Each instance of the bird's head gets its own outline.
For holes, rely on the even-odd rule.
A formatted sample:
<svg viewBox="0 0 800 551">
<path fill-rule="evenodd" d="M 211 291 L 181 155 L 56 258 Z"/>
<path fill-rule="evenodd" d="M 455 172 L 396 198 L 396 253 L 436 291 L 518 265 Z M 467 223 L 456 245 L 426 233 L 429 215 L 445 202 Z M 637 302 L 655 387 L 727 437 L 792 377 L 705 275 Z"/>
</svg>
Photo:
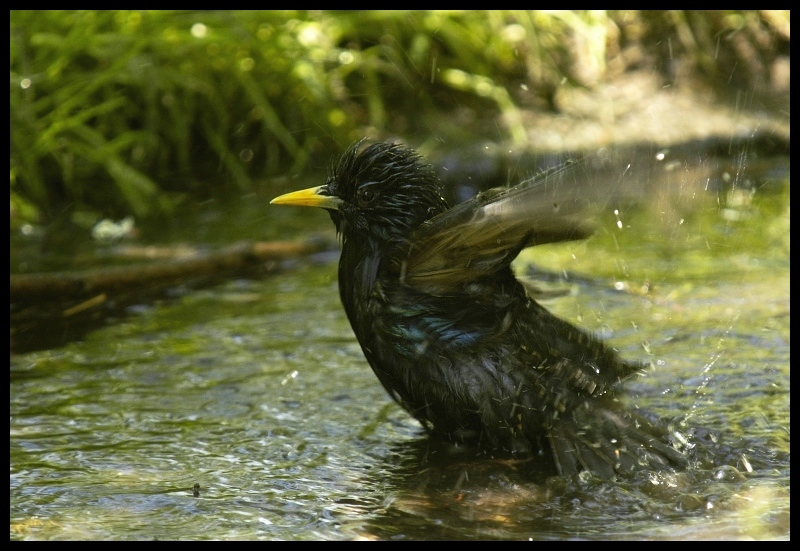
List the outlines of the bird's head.
<svg viewBox="0 0 800 551">
<path fill-rule="evenodd" d="M 441 196 L 439 182 L 432 168 L 414 151 L 395 144 L 377 143 L 362 149 L 363 139 L 349 147 L 338 161 L 331 168 L 326 182 L 321 186 L 282 195 L 272 200 L 271 204 L 285 204 L 301 206 L 315 206 L 328 210 L 339 233 L 346 239 L 372 238 L 384 243 L 391 243 L 404 239 L 423 222 L 447 209 L 447 204 Z"/>
</svg>

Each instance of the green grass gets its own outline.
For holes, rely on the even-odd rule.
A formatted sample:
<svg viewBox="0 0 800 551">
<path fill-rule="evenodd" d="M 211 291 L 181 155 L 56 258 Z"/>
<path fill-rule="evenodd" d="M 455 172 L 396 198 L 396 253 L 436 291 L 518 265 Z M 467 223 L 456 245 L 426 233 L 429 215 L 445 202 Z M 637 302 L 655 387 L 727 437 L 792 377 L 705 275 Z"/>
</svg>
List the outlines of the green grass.
<svg viewBox="0 0 800 551">
<path fill-rule="evenodd" d="M 48 222 L 78 211 L 109 217 L 168 215 L 185 197 L 202 198 L 252 191 L 263 178 L 322 167 L 325 159 L 359 137 L 420 136 L 446 138 L 451 145 L 474 142 L 481 126 L 463 122 L 458 113 L 473 113 L 472 120 L 494 120 L 498 138 L 523 146 L 526 140 L 519 108 L 555 109 L 553 95 L 560 86 L 590 86 L 625 68 L 620 59 L 651 63 L 667 76 L 675 59 L 684 59 L 713 82 L 722 72 L 720 61 L 763 68 L 785 43 L 788 56 L 788 13 L 710 12 L 347 11 L 169 12 L 155 11 L 11 11 L 10 16 L 11 197 L 12 223 Z"/>
</svg>

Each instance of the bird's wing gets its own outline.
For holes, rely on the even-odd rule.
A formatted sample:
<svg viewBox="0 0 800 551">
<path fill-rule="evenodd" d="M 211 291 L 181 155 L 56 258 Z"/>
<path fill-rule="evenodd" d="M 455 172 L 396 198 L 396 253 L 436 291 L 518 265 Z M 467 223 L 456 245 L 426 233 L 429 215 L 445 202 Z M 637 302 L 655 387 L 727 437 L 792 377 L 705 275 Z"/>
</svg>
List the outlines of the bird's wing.
<svg viewBox="0 0 800 551">
<path fill-rule="evenodd" d="M 588 189 L 579 177 L 583 172 L 577 169 L 582 163 L 570 162 L 511 188 L 497 188 L 484 192 L 427 221 L 411 235 L 406 254 L 399 257 L 401 277 L 405 283 L 433 294 L 444 293 L 461 288 L 463 284 L 494 273 L 508 266 L 523 248 L 540 244 L 586 238 L 593 232 L 589 206 L 595 201 L 595 190 Z"/>
</svg>

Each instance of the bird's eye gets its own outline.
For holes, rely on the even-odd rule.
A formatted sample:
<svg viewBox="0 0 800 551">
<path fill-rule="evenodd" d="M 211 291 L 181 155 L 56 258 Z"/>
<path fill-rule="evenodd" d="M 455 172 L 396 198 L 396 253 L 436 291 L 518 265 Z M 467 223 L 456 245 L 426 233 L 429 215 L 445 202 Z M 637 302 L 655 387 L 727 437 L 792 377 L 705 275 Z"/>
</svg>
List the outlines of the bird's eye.
<svg viewBox="0 0 800 551">
<path fill-rule="evenodd" d="M 364 203 L 368 203 L 373 200 L 375 196 L 375 192 L 370 188 L 361 188 L 358 192 L 358 198 L 359 202 Z"/>
</svg>

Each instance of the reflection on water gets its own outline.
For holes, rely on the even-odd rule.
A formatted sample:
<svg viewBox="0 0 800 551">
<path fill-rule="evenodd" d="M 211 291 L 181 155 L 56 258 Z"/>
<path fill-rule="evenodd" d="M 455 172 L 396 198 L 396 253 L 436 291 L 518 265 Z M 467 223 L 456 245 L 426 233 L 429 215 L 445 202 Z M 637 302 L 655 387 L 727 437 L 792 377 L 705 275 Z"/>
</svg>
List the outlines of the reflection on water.
<svg viewBox="0 0 800 551">
<path fill-rule="evenodd" d="M 525 462 L 475 462 L 426 437 L 415 422 L 390 401 L 363 358 L 339 304 L 335 263 L 312 264 L 262 281 L 235 281 L 149 309 L 64 348 L 12 356 L 10 392 L 11 539 L 468 539 L 789 538 L 789 182 L 742 178 L 710 191 L 690 168 L 659 179 L 652 175 L 646 201 L 630 201 L 610 210 L 602 230 L 586 242 L 526 250 L 516 268 L 557 293 L 544 304 L 563 317 L 607 337 L 624 356 L 652 361 L 654 369 L 630 387 L 625 400 L 632 406 L 702 429 L 714 454 L 684 474 L 645 473 L 617 482 L 547 476 Z M 319 230 L 333 232 L 324 213 L 315 213 Z"/>
</svg>

